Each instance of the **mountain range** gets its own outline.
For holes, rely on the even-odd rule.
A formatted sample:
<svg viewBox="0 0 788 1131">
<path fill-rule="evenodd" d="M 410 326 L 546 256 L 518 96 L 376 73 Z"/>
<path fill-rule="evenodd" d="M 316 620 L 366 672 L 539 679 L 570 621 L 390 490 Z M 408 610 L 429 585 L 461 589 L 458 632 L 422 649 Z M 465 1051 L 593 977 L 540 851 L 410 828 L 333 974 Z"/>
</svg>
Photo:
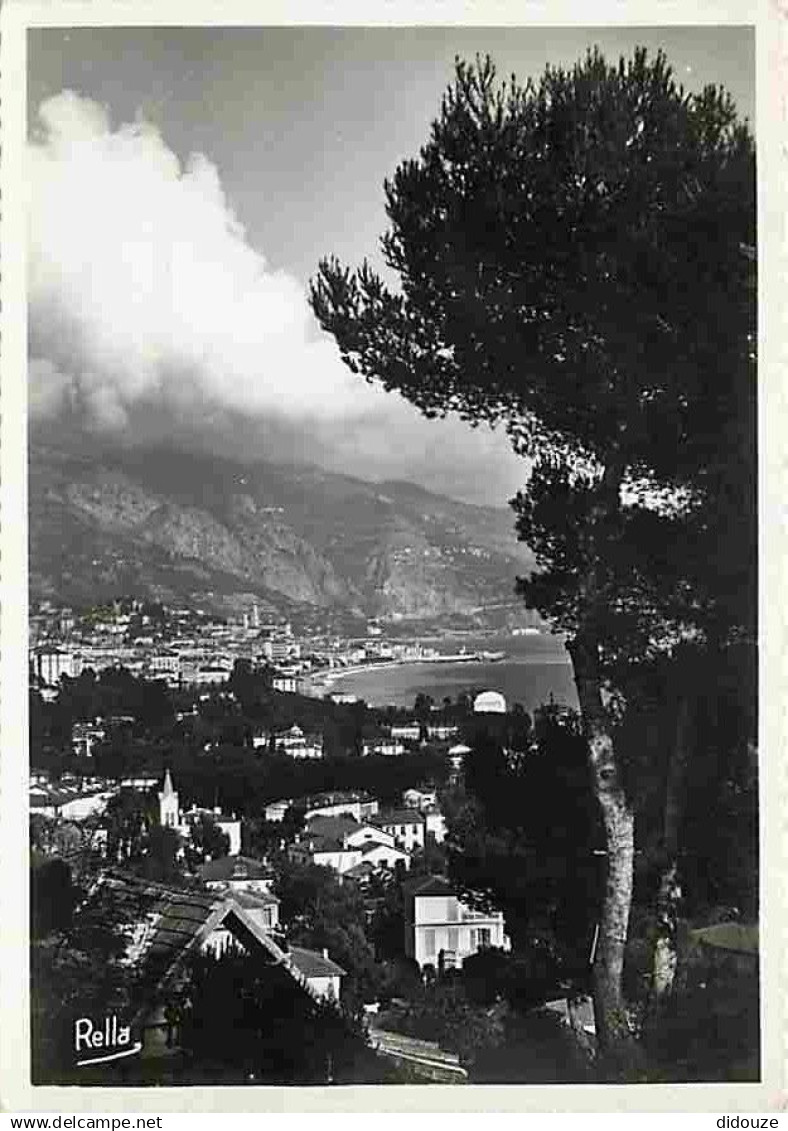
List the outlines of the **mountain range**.
<svg viewBox="0 0 788 1131">
<path fill-rule="evenodd" d="M 515 577 L 533 567 L 533 556 L 516 538 L 511 511 L 465 504 L 401 481 L 374 483 L 308 466 L 236 461 L 167 448 L 72 451 L 49 444 L 31 444 L 29 472 L 30 599 L 47 599 L 82 606 L 123 594 L 208 608 L 228 614 L 257 601 L 263 609 L 281 614 L 325 615 L 331 613 L 396 622 L 464 620 L 481 626 L 524 611 L 514 594 Z"/>
</svg>

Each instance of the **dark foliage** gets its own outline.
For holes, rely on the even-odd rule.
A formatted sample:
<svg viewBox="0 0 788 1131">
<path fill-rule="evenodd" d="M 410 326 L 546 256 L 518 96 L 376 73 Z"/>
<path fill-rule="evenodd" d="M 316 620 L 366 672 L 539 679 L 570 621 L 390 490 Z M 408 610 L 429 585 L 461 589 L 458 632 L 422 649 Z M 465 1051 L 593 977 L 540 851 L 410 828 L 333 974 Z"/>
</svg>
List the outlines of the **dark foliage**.
<svg viewBox="0 0 788 1131">
<path fill-rule="evenodd" d="M 219 958 L 204 955 L 192 961 L 185 989 L 188 1005 L 184 1012 L 181 1045 L 201 1074 L 221 1083 L 297 1084 L 308 1085 L 373 1081 L 376 1065 L 359 1021 L 334 1003 L 316 1000 L 279 967 L 261 967 L 251 957 L 231 952 Z"/>
<path fill-rule="evenodd" d="M 478 728 L 472 753 L 466 758 L 465 791 L 454 795 L 449 823 L 449 862 L 451 875 L 473 901 L 481 896 L 488 906 L 502 909 L 515 949 L 531 948 L 531 962 L 541 961 L 536 951 L 550 956 L 554 985 L 559 977 L 583 978 L 587 975 L 591 938 L 598 918 L 603 877 L 602 858 L 594 853 L 603 845 L 598 811 L 591 787 L 584 742 L 577 718 L 547 708 L 537 716 L 532 749 L 522 758 L 512 758 L 483 725 Z"/>
</svg>

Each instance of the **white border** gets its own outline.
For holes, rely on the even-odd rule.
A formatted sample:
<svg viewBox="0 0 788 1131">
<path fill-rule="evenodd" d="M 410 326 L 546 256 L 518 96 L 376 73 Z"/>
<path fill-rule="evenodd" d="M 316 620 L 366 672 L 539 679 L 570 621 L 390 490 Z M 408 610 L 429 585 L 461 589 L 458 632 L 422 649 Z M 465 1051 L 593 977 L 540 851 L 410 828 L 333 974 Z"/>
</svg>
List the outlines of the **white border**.
<svg viewBox="0 0 788 1131">
<path fill-rule="evenodd" d="M 788 959 L 786 822 L 781 812 L 788 797 L 783 741 L 788 704 L 788 661 L 783 648 L 783 597 L 788 589 L 783 515 L 788 483 L 780 442 L 787 415 L 782 381 L 788 373 L 788 315 L 785 311 L 787 170 L 786 115 L 788 108 L 788 0 L 654 0 L 650 3 L 607 0 L 590 10 L 567 0 L 467 0 L 463 3 L 446 0 L 307 0 L 296 7 L 290 0 L 6 0 L 0 15 L 0 60 L 2 309 L 0 313 L 0 706 L 0 904 L 0 1111 L 152 1112 L 553 1111 L 773 1112 L 786 1109 L 786 1001 L 788 997 Z M 760 695 L 762 905 L 762 1083 L 745 1085 L 513 1086 L 428 1087 L 108 1089 L 32 1088 L 29 1082 L 27 820 L 27 591 L 25 209 L 24 156 L 26 83 L 25 30 L 34 26 L 312 25 L 643 26 L 710 24 L 756 25 L 759 240 L 760 521 L 761 525 L 760 602 L 762 633 Z"/>
</svg>

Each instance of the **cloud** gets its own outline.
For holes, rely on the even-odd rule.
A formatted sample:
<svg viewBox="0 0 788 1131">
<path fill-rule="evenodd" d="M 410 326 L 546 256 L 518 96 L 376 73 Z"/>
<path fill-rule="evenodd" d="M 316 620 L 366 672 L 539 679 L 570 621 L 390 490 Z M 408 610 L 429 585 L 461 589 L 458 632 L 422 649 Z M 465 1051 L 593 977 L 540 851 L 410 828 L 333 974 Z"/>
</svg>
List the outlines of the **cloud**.
<svg viewBox="0 0 788 1131">
<path fill-rule="evenodd" d="M 317 329 L 300 282 L 284 271 L 273 270 L 248 241 L 223 192 L 218 170 L 206 157 L 195 153 L 183 166 L 155 128 L 141 121 L 114 130 L 103 107 L 68 90 L 42 103 L 29 149 L 31 184 L 29 295 L 31 415 L 40 419 L 68 409 L 95 430 L 127 430 L 143 404 L 188 417 L 196 404 L 243 415 L 328 422 L 387 412 L 387 395 L 362 383 L 343 366 L 333 341 Z"/>
<path fill-rule="evenodd" d="M 292 274 L 272 268 L 248 240 L 223 191 L 218 169 L 204 156 L 195 153 L 183 164 L 155 128 L 143 120 L 113 128 L 108 113 L 94 101 L 67 90 L 41 103 L 29 146 L 31 193 L 29 244 L 29 406 L 35 433 L 84 444 L 93 436 L 127 444 L 171 442 L 240 458 L 312 462 L 367 479 L 404 478 L 460 498 L 502 504 L 521 481 L 522 469 L 501 433 L 472 429 L 458 420 L 428 421 L 403 399 L 367 384 L 343 366 L 333 340 L 321 331 L 309 307 L 303 286 Z"/>
</svg>

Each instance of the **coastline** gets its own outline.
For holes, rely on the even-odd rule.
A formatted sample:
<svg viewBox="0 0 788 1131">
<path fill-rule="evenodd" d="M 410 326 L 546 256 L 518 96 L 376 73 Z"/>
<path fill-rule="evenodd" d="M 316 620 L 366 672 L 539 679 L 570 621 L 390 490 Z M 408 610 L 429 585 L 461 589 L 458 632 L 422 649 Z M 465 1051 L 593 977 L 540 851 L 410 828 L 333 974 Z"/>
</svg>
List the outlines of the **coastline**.
<svg viewBox="0 0 788 1131">
<path fill-rule="evenodd" d="M 304 681 L 306 693 L 318 697 L 336 693 L 348 694 L 376 706 L 411 706 L 415 695 L 421 693 L 440 699 L 483 690 L 499 690 L 509 701 L 527 703 L 532 708 L 552 698 L 575 706 L 576 694 L 569 655 L 552 650 L 507 653 L 505 658 L 492 661 L 483 658 L 458 660 L 451 657 L 391 660 L 352 665 L 323 672 Z"/>
</svg>

